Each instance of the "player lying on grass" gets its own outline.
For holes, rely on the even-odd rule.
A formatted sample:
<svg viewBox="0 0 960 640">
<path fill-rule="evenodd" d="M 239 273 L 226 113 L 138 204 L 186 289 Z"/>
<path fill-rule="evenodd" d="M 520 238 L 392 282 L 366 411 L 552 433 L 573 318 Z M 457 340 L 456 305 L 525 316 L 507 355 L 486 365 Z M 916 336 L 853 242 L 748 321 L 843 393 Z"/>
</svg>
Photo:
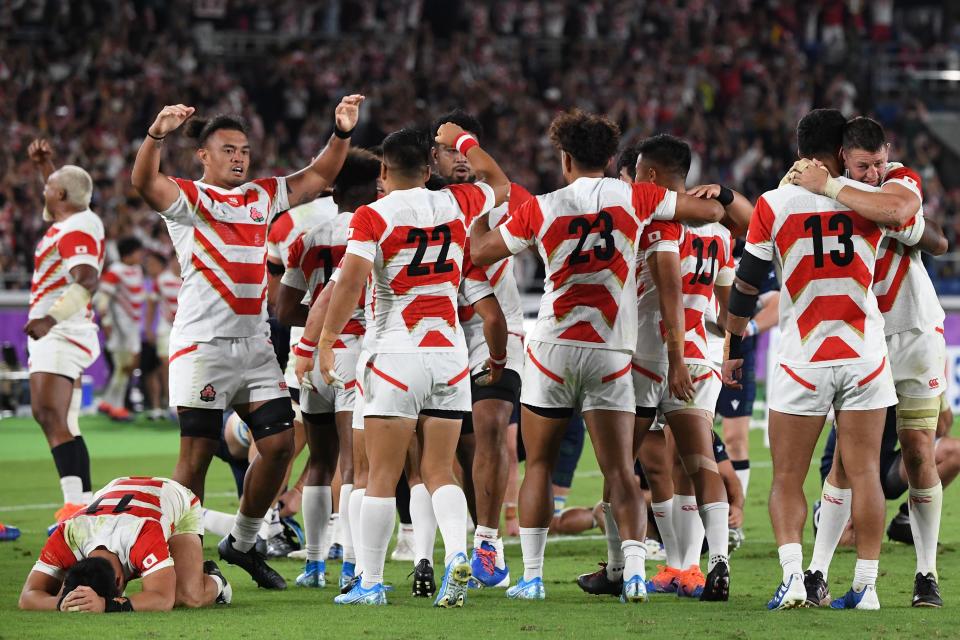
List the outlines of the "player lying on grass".
<svg viewBox="0 0 960 640">
<path fill-rule="evenodd" d="M 203 532 L 200 502 L 194 494 L 176 482 L 165 478 L 125 477 L 114 480 L 93 496 L 92 504 L 60 524 L 45 544 L 21 591 L 19 605 L 20 609 L 83 612 L 169 611 L 175 606 L 198 607 L 231 602 L 232 589 L 213 561 L 203 561 L 201 538 Z M 142 579 L 142 591 L 123 597 L 127 583 L 136 578 Z"/>
</svg>

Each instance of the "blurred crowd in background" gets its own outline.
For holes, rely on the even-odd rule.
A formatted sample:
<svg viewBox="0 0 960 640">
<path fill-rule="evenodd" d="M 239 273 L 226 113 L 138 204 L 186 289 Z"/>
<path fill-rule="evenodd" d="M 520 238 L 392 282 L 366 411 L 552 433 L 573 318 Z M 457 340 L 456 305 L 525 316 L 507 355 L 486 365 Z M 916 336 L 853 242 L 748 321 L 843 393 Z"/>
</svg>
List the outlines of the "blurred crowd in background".
<svg viewBox="0 0 960 640">
<path fill-rule="evenodd" d="M 910 165 L 924 177 L 925 213 L 943 224 L 952 245 L 960 235 L 960 185 L 954 156 L 927 131 L 925 96 L 909 93 L 892 103 L 876 93 L 878 54 L 911 55 L 960 50 L 960 31 L 942 3 L 847 0 L 812 0 L 800 3 L 777 0 L 495 0 L 470 3 L 441 0 L 329 0 L 325 2 L 230 0 L 10 0 L 0 3 L 0 275 L 0 288 L 27 288 L 35 243 L 42 230 L 41 181 L 25 155 L 28 142 L 39 135 L 51 139 L 59 163 L 76 163 L 90 171 L 96 183 L 93 209 L 103 217 L 110 240 L 136 234 L 148 248 L 171 251 L 164 224 L 135 196 L 128 179 L 134 156 L 150 122 L 165 103 L 197 106 L 199 114 L 240 113 L 250 122 L 254 175 L 282 174 L 303 167 L 321 148 L 332 127 L 332 107 L 346 92 L 367 94 L 354 144 L 371 147 L 399 126 L 426 125 L 438 114 L 457 105 L 477 114 L 486 129 L 481 141 L 514 180 L 537 194 L 560 187 L 559 163 L 545 132 L 556 111 L 574 106 L 607 114 L 622 126 L 624 145 L 656 132 L 671 132 L 690 140 L 696 155 L 689 183 L 722 182 L 754 197 L 775 186 L 795 157 L 794 131 L 797 120 L 812 107 L 833 106 L 849 115 L 870 114 L 887 126 L 892 158 Z M 162 169 L 173 176 L 200 177 L 189 140 L 175 133 L 168 140 Z"/>
</svg>

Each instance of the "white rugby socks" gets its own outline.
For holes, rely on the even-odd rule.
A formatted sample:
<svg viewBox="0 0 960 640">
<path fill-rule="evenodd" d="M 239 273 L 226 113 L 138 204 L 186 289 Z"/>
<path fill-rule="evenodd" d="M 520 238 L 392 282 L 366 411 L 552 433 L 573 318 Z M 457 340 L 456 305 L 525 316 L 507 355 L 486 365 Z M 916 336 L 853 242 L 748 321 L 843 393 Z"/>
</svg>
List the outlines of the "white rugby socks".
<svg viewBox="0 0 960 640">
<path fill-rule="evenodd" d="M 699 509 L 699 513 L 702 520 L 708 545 L 709 554 L 707 573 L 719 562 L 729 563 L 728 549 L 729 541 L 728 523 L 729 511 L 729 505 L 726 501 L 703 504 Z"/>
<path fill-rule="evenodd" d="M 343 561 L 355 563 L 356 559 L 349 514 L 349 507 L 350 497 L 353 490 L 353 484 L 342 484 L 339 496 L 339 513 L 340 535 L 339 541 L 343 548 Z"/>
<path fill-rule="evenodd" d="M 814 546 L 812 558 L 809 568 L 811 572 L 820 571 L 826 581 L 832 559 L 851 514 L 851 500 L 852 490 L 838 488 L 825 481 L 822 489 L 817 533 Z"/>
<path fill-rule="evenodd" d="M 879 560 L 865 560 L 858 558 L 856 562 L 852 587 L 854 591 L 861 592 L 866 587 L 871 586 L 875 586 L 878 573 Z"/>
<path fill-rule="evenodd" d="M 674 494 L 674 530 L 677 537 L 681 564 L 684 569 L 688 568 L 693 565 L 699 565 L 699 562 L 705 530 L 699 512 L 695 495 Z"/>
<path fill-rule="evenodd" d="M 203 525 L 205 533 L 211 533 L 220 537 L 226 536 L 231 531 L 235 519 L 235 515 L 208 509 L 203 509 Z"/>
<path fill-rule="evenodd" d="M 362 570 L 362 556 L 360 550 L 362 543 L 362 537 L 363 527 L 361 519 L 361 513 L 362 505 L 365 495 L 365 487 L 358 489 L 354 489 L 350 495 L 349 510 L 351 525 L 351 533 L 353 540 L 354 552 L 356 557 L 355 574 L 360 574 Z"/>
<path fill-rule="evenodd" d="M 432 497 L 433 508 L 444 545 L 445 551 L 444 567 L 458 554 L 466 556 L 467 544 L 467 530 L 468 508 L 465 495 L 459 485 L 449 484 L 440 487 L 433 492 Z"/>
<path fill-rule="evenodd" d="M 332 494 L 330 486 L 308 486 L 303 487 L 302 508 L 306 541 L 307 561 L 325 561 L 328 549 L 322 548 L 332 508 Z"/>
<path fill-rule="evenodd" d="M 682 559 L 674 523 L 674 498 L 665 501 L 653 503 L 651 506 L 659 534 L 665 550 L 667 567 L 677 569 L 687 569 L 682 564 Z"/>
<path fill-rule="evenodd" d="M 622 576 L 625 564 L 625 560 L 618 528 L 612 510 L 610 503 L 602 501 L 601 506 L 603 513 L 605 529 L 605 534 L 608 554 L 606 570 L 608 579 L 614 581 L 619 580 Z"/>
<path fill-rule="evenodd" d="M 780 562 L 783 572 L 782 582 L 786 584 L 790 577 L 795 574 L 803 574 L 802 563 L 802 545 L 799 543 L 787 543 L 779 547 L 778 551 Z"/>
<path fill-rule="evenodd" d="M 743 490 L 744 496 L 746 496 L 748 490 L 750 475 L 750 462 L 748 458 L 743 460 L 731 460 L 732 465 Z"/>
<path fill-rule="evenodd" d="M 245 553 L 253 547 L 256 541 L 257 534 L 264 522 L 264 518 L 248 516 L 238 511 L 235 517 L 233 526 L 230 533 L 234 539 L 233 546 L 236 550 Z"/>
<path fill-rule="evenodd" d="M 85 504 L 83 497 L 84 493 L 82 490 L 82 482 L 81 477 L 74 475 L 60 477 L 60 482 L 63 496 L 64 504 Z"/>
<path fill-rule="evenodd" d="M 938 482 L 935 486 L 927 489 L 909 489 L 909 517 L 917 558 L 917 573 L 924 575 L 931 573 L 937 578 L 936 559 L 937 547 L 943 500 L 943 491 L 942 484 Z"/>
<path fill-rule="evenodd" d="M 433 566 L 433 556 L 436 539 L 437 521 L 434 511 L 433 501 L 424 483 L 420 483 L 410 488 L 410 502 L 409 507 L 413 530 L 414 564 L 423 559 L 427 559 Z"/>
<path fill-rule="evenodd" d="M 528 581 L 537 578 L 542 578 L 544 557 L 547 538 L 548 528 L 530 528 L 520 527 L 520 540 L 524 566 L 524 580 Z"/>
<path fill-rule="evenodd" d="M 475 530 L 474 541 L 474 549 L 480 548 L 481 542 L 486 542 L 493 546 L 497 553 L 495 565 L 498 569 L 502 569 L 506 566 L 503 551 L 503 546 L 502 539 L 499 538 L 498 529 L 478 525 Z"/>
<path fill-rule="evenodd" d="M 363 569 L 362 588 L 370 588 L 379 583 L 383 583 L 383 572 L 386 553 L 390 538 L 393 532 L 396 513 L 396 497 L 378 497 L 364 496 L 360 517 L 362 528 L 361 536 L 362 542 L 358 550 Z"/>
<path fill-rule="evenodd" d="M 626 581 L 638 575 L 641 579 L 645 579 L 645 565 L 646 548 L 643 542 L 635 540 L 624 540 L 621 547 L 625 562 L 622 575 Z"/>
</svg>

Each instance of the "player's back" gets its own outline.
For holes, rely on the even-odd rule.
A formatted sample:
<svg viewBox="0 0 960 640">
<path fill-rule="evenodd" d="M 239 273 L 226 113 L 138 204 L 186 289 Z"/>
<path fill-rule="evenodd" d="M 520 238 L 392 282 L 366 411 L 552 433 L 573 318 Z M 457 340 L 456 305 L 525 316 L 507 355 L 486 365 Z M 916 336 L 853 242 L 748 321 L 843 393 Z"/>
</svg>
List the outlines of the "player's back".
<svg viewBox="0 0 960 640">
<path fill-rule="evenodd" d="M 73 281 L 70 270 L 81 263 L 95 267 L 99 274 L 102 270 L 104 259 L 104 230 L 101 218 L 89 210 L 85 210 L 51 225 L 39 242 L 35 252 L 29 307 L 29 319 L 44 317 L 62 293 Z M 61 329 L 75 327 L 92 327 L 92 309 L 88 308 L 57 324 Z"/>
<path fill-rule="evenodd" d="M 101 288 L 111 294 L 111 311 L 113 318 L 116 322 L 135 327 L 141 322 L 146 295 L 144 284 L 144 274 L 142 266 L 138 264 L 128 264 L 118 261 L 113 263 L 108 267 L 101 280 Z"/>
<path fill-rule="evenodd" d="M 181 278 L 168 269 L 166 269 L 158 275 L 155 284 L 155 293 L 160 311 L 160 326 L 171 327 L 177 313 L 178 297 L 179 291 L 182 284 Z"/>
<path fill-rule="evenodd" d="M 715 365 L 716 359 L 710 357 L 710 348 L 708 332 L 708 319 L 717 317 L 715 286 L 731 286 L 734 278 L 733 240 L 730 231 L 722 223 L 711 223 L 699 226 L 683 226 L 683 236 L 680 244 L 681 290 L 684 309 L 685 333 L 685 358 L 688 363 L 692 362 Z"/>
<path fill-rule="evenodd" d="M 629 185 L 613 178 L 581 178 L 561 189 L 535 198 L 532 202 L 539 220 L 532 224 L 537 235 L 537 245 L 545 266 L 544 292 L 536 325 L 529 339 L 545 342 L 633 352 L 636 342 L 637 308 L 635 264 L 639 231 L 654 214 L 672 218 L 675 199 L 670 192 L 651 184 Z"/>
<path fill-rule="evenodd" d="M 375 309 L 376 341 L 372 348 L 374 352 L 409 352 L 421 350 L 465 350 L 464 337 L 456 316 L 457 291 L 460 283 L 466 237 L 466 216 L 471 208 L 482 208 L 484 199 L 492 202 L 492 190 L 487 186 L 463 184 L 436 191 L 419 188 L 391 192 L 376 202 L 359 208 L 351 221 L 349 252 L 361 254 L 374 262 Z"/>
<path fill-rule="evenodd" d="M 775 260 L 785 294 L 780 297 L 781 361 L 793 366 L 827 366 L 881 359 L 886 353 L 882 319 L 871 287 L 878 247 L 885 229 L 838 202 L 792 185 L 787 185 L 763 194 L 758 201 L 748 234 L 746 250 L 759 258 Z M 857 188 L 871 188 L 857 183 Z"/>
</svg>

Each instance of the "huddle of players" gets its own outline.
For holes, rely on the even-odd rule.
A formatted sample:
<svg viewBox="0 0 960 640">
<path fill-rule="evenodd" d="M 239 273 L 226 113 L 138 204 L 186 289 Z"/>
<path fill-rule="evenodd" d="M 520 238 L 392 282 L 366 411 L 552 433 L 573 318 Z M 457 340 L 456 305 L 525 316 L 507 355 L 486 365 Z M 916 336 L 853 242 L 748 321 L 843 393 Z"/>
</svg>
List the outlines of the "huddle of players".
<svg viewBox="0 0 960 640">
<path fill-rule="evenodd" d="M 707 337 L 709 321 L 734 330 L 723 378 L 734 385 L 738 341 L 756 304 L 751 295 L 757 262 L 784 257 L 771 247 L 782 222 L 759 208 L 750 221 L 747 264 L 741 263 L 727 314 L 724 289 L 731 284 L 731 238 L 719 219 L 735 225 L 740 196 L 715 184 L 684 195 L 678 141 L 661 138 L 638 158 L 635 184 L 603 177 L 619 141 L 617 127 L 601 117 L 576 111 L 559 115 L 549 130 L 569 186 L 514 206 L 497 220 L 490 212 L 510 198 L 511 184 L 471 133 L 450 122 L 437 129 L 437 149 L 457 149 L 481 180 L 428 191 L 430 142 L 413 130 L 396 131 L 383 142 L 380 180 L 385 196 L 357 207 L 348 222 L 343 260 L 300 261 L 303 289 L 312 304 L 296 351 L 311 449 L 310 487 L 316 487 L 314 507 L 328 514 L 335 452 L 348 436 L 365 443 L 353 462 L 367 474 L 352 525 L 360 574 L 337 603 L 384 604 L 383 562 L 394 519 L 394 489 L 405 465 L 417 468 L 433 507 L 420 517 L 439 526 L 445 547 L 445 570 L 435 605 L 462 606 L 472 571 L 506 578 L 494 520 L 479 530 L 473 563 L 466 556 L 467 502 L 452 473 L 462 415 L 471 408 L 470 385 L 497 388 L 508 368 L 523 380 L 520 397 L 527 465 L 519 502 L 524 575 L 507 593 L 510 598 L 543 599 L 542 562 L 551 512 L 550 473 L 563 427 L 576 407 L 584 414 L 605 479 L 608 519 L 622 539 L 602 577 L 617 584 L 622 602 L 647 600 L 643 547 L 644 511 L 632 465 L 657 408 L 667 416 L 681 465 L 691 480 L 711 553 L 701 600 L 724 600 L 728 597 L 727 504 L 712 452 L 710 430 L 720 374 Z M 169 179 L 159 172 L 161 140 L 194 114 L 192 108 L 174 104 L 160 112 L 139 152 L 132 179 L 146 201 L 164 216 L 185 272 L 179 310 L 171 338 L 171 397 L 181 421 L 181 455 L 173 479 L 202 498 L 203 477 L 218 442 L 223 409 L 230 404 L 244 417 L 258 445 L 232 532 L 219 543 L 220 557 L 247 570 L 261 587 L 284 588 L 284 580 L 251 550 L 263 515 L 277 494 L 292 448 L 290 399 L 264 329 L 266 220 L 333 184 L 343 165 L 362 96 L 347 96 L 338 107 L 334 136 L 309 167 L 286 178 L 245 181 L 250 151 L 241 122 L 228 118 L 191 122 L 204 172 L 202 181 Z M 534 245 L 546 266 L 545 291 L 536 327 L 528 337 L 521 374 L 489 268 Z M 473 360 L 457 317 L 458 295 L 480 315 L 486 355 Z M 849 265 L 862 228 L 827 222 L 844 249 L 828 253 L 838 267 Z M 847 315 L 868 306 L 865 341 L 875 333 L 876 302 L 867 288 L 866 305 L 844 304 L 830 321 L 865 327 Z M 804 296 L 820 282 L 809 270 L 823 266 L 822 229 L 805 259 Z M 858 399 L 884 396 L 859 390 L 893 382 L 883 366 L 857 379 Z M 774 601 L 792 602 L 796 583 L 785 562 L 785 581 Z M 917 241 L 923 222 L 888 232 L 907 242 Z M 304 582 L 322 582 L 315 544 Z M 859 462 L 840 439 L 847 472 Z M 820 377 L 805 390 L 829 389 L 834 380 Z M 807 166 L 791 173 L 795 182 L 821 169 Z M 656 305 L 637 304 L 653 287 L 659 293 Z M 781 302 L 781 325 L 787 323 L 794 301 Z M 336 401 L 355 389 L 352 412 Z M 75 518 L 101 517 L 99 503 Z M 113 513 L 125 512 L 125 495 L 116 497 Z M 782 543 L 781 556 L 793 561 L 791 543 Z M 881 206 L 889 224 L 905 223 Z M 852 370 L 817 366 L 815 374 Z M 872 261 L 857 253 L 872 280 Z M 855 583 L 854 607 L 866 601 Z M 294 261 L 285 285 L 297 284 Z M 774 449 L 775 483 L 782 460 Z M 795 332 L 812 324 L 793 318 Z M 363 321 L 362 352 L 354 347 Z M 90 547 L 76 546 L 72 555 L 82 557 Z M 782 362 L 791 381 L 800 377 Z M 869 229 L 876 244 L 884 232 Z M 831 355 L 848 353 L 831 343 Z"/>
</svg>

